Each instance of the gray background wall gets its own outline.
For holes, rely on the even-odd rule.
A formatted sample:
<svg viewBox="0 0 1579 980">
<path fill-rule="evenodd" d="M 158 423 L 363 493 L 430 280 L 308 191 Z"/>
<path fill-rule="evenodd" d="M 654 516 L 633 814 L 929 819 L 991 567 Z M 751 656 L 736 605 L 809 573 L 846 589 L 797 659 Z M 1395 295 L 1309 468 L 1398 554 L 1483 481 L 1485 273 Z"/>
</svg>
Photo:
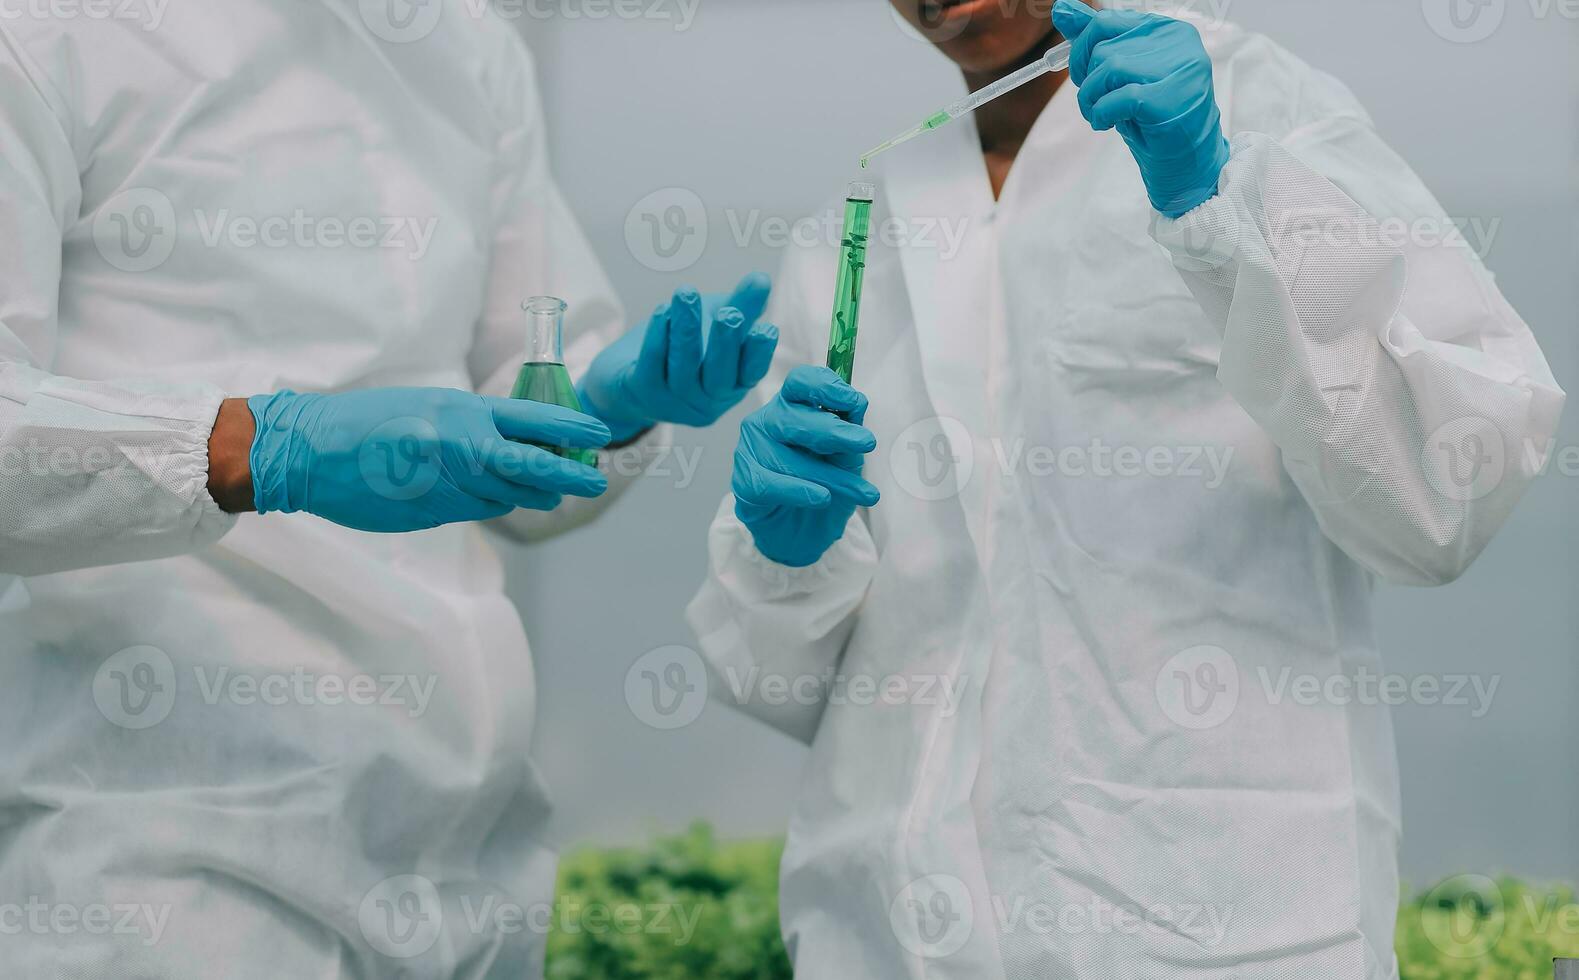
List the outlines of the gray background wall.
<svg viewBox="0 0 1579 980">
<path fill-rule="evenodd" d="M 716 290 L 749 268 L 776 269 L 775 253 L 759 241 L 739 246 L 732 228 L 753 210 L 791 220 L 816 213 L 848 180 L 857 153 L 959 91 L 952 67 L 897 24 L 881 0 L 700 0 L 694 10 L 676 0 L 641 0 L 642 17 L 594 19 L 600 0 L 564 0 L 525 7 L 519 26 L 538 55 L 559 179 L 631 310 L 646 310 L 682 279 Z M 527 621 L 540 671 L 540 724 L 533 751 L 558 801 L 553 843 L 630 840 L 706 817 L 731 836 L 782 832 L 803 754 L 796 744 L 714 705 L 686 729 L 660 733 L 634 717 L 624 699 L 625 671 L 648 649 L 691 641 L 680 613 L 705 569 L 704 532 L 726 484 L 737 418 L 708 433 L 687 435 L 684 449 L 701 455 L 695 481 L 649 477 L 601 524 L 546 544 L 509 552 L 513 590 Z M 1433 591 L 1383 590 L 1379 626 L 1390 670 L 1403 674 L 1477 673 L 1501 678 L 1491 712 L 1476 720 L 1462 707 L 1403 706 L 1395 714 L 1405 797 L 1404 877 L 1417 886 L 1458 870 L 1508 870 L 1541 878 L 1579 876 L 1579 506 L 1579 475 L 1544 476 L 1506 531 L 1460 583 Z M 1579 23 L 1543 0 L 1492 0 L 1502 26 L 1479 43 L 1451 43 L 1427 24 L 1447 0 L 1229 1 L 1229 18 L 1269 34 L 1354 88 L 1385 134 L 1439 194 L 1451 216 L 1498 223 L 1487 260 L 1536 332 L 1566 389 L 1579 391 L 1577 161 Z M 695 266 L 674 277 L 651 271 L 626 236 L 626 218 L 640 199 L 667 187 L 693 190 L 706 208 L 711 238 Z M 1578 409 L 1570 411 L 1559 445 L 1579 446 Z"/>
</svg>

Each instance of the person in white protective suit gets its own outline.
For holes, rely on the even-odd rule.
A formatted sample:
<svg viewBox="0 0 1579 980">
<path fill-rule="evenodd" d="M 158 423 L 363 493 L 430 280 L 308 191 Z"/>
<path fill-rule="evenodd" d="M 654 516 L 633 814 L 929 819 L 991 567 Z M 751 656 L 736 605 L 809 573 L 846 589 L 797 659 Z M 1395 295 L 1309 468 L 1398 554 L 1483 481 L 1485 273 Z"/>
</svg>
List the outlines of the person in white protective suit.
<svg viewBox="0 0 1579 980">
<path fill-rule="evenodd" d="M 782 863 L 781 917 L 797 976 L 885 978 L 1393 978 L 1400 804 L 1393 738 L 1386 706 L 1277 698 L 1281 677 L 1334 679 L 1381 671 L 1370 611 L 1375 580 L 1426 586 L 1453 582 L 1481 552 L 1545 462 L 1565 399 L 1529 330 L 1463 240 L 1415 241 L 1397 228 L 1449 227 L 1440 207 L 1344 87 L 1265 38 L 1228 25 L 1060 5 L 1049 34 L 1045 7 L 893 0 L 980 88 L 1070 36 L 1076 47 L 1070 73 L 1054 75 L 885 157 L 868 258 L 853 391 L 821 367 L 839 257 L 831 247 L 790 253 L 770 312 L 784 334 L 765 392 L 781 392 L 744 422 L 733 487 L 710 532 L 710 573 L 689 610 L 715 695 L 811 744 Z"/>
<path fill-rule="evenodd" d="M 551 179 L 531 61 L 515 29 L 483 5 L 210 0 L 118 7 L 116 17 L 23 15 L 0 23 L 0 466 L 0 974 L 9 977 L 517 977 L 541 975 L 556 861 L 540 836 L 548 805 L 528 753 L 537 696 L 525 633 L 479 518 L 533 537 L 592 517 L 595 497 L 615 478 L 526 443 L 658 449 L 671 421 L 702 426 L 736 404 L 770 364 L 775 331 L 757 321 L 768 283 L 748 276 L 730 308 L 687 290 L 629 334 L 610 286 Z M 568 360 L 589 415 L 506 399 L 527 342 L 521 301 L 550 293 L 570 302 Z M 699 360 L 706 306 L 709 360 Z"/>
</svg>

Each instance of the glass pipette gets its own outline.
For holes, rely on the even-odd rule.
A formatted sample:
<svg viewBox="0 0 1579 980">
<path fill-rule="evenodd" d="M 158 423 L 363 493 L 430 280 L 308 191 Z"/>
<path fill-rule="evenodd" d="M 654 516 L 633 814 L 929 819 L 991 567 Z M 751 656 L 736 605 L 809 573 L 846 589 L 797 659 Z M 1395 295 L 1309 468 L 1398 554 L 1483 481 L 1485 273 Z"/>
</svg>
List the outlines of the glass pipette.
<svg viewBox="0 0 1579 980">
<path fill-rule="evenodd" d="M 861 158 L 860 165 L 864 170 L 876 156 L 926 133 L 940 128 L 960 117 L 974 111 L 987 103 L 1044 75 L 1062 70 L 1069 67 L 1071 44 L 1065 41 L 1048 51 L 1042 58 L 940 110 L 918 126 L 876 147 Z"/>
</svg>

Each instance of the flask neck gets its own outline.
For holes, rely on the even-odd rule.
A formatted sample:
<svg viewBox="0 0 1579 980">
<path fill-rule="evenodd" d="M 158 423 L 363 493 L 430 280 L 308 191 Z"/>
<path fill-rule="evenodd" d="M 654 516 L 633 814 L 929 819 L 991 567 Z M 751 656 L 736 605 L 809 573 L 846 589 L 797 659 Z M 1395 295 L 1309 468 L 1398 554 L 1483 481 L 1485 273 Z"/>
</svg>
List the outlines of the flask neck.
<svg viewBox="0 0 1579 980">
<path fill-rule="evenodd" d="M 552 297 L 534 297 L 522 305 L 526 320 L 526 363 L 563 363 L 562 329 L 564 316 L 567 306 L 563 301 Z"/>
</svg>

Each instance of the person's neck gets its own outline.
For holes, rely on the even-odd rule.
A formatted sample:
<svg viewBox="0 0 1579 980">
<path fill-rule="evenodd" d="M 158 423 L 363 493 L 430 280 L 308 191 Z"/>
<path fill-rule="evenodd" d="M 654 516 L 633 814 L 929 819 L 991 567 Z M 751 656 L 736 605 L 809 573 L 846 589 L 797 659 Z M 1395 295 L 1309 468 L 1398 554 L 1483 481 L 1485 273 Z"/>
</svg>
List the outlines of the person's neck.
<svg viewBox="0 0 1579 980">
<path fill-rule="evenodd" d="M 1068 76 L 1066 70 L 1044 75 L 981 107 L 975 114 L 975 120 L 992 183 L 995 198 L 1000 195 L 1008 173 L 1035 123 Z M 1032 47 L 1024 57 L 1000 70 L 988 73 L 963 73 L 968 87 L 973 93 L 1040 58 L 1059 36 L 1053 31 L 1046 40 Z"/>
</svg>

